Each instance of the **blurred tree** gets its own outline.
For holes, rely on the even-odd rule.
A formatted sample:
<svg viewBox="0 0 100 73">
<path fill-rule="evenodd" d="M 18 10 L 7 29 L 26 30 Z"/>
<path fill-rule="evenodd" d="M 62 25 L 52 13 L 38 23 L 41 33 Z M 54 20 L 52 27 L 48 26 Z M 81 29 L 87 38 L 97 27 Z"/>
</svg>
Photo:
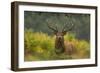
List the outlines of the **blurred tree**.
<svg viewBox="0 0 100 73">
<path fill-rule="evenodd" d="M 76 34 L 76 38 L 81 39 L 87 40 L 89 43 L 90 37 L 90 15 L 88 14 L 76 14 L 62 13 L 47 12 L 39 12 L 25 11 L 24 14 L 24 20 L 25 18 L 24 25 L 25 29 L 31 29 L 35 32 L 42 32 L 46 33 L 50 35 L 52 34 L 53 36 L 52 30 L 50 30 L 47 26 L 48 22 L 46 21 L 49 20 L 50 24 L 53 26 L 57 25 L 59 30 L 60 31 L 61 31 L 63 26 L 65 25 L 63 24 L 69 24 L 70 26 L 70 22 L 74 22 L 72 23 L 75 24 L 75 28 L 70 32 L 74 32 Z"/>
</svg>

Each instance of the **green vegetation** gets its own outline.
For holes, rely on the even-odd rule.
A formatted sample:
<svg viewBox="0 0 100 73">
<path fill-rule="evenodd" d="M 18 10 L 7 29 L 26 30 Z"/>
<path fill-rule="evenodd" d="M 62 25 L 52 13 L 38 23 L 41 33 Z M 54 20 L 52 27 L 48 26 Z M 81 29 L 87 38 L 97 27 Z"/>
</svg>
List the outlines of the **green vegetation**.
<svg viewBox="0 0 100 73">
<path fill-rule="evenodd" d="M 25 61 L 35 61 L 39 60 L 37 61 L 46 60 L 59 60 L 63 59 L 61 60 L 66 59 L 78 59 L 89 58 L 90 56 L 90 45 L 87 41 L 83 40 L 80 40 L 76 39 L 75 35 L 70 33 L 70 35 L 68 32 L 68 34 L 64 36 L 65 40 L 65 41 L 69 41 L 73 43 L 75 48 L 76 52 L 71 55 L 67 55 L 64 53 L 57 55 L 55 52 L 55 36 L 51 36 L 45 33 L 41 32 L 34 32 L 31 30 L 25 30 L 24 35 L 24 41 L 25 55 L 24 54 L 25 58 Z"/>
</svg>

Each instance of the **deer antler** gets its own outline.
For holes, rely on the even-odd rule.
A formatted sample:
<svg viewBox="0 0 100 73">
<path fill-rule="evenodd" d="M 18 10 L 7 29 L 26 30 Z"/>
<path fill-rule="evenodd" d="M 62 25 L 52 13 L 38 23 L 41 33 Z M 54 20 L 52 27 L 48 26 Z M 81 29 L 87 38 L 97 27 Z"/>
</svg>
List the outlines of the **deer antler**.
<svg viewBox="0 0 100 73">
<path fill-rule="evenodd" d="M 74 24 L 72 22 L 72 21 L 69 23 L 71 23 L 69 27 L 66 23 L 64 26 L 62 30 L 62 32 L 64 32 L 71 31 L 74 26 Z M 69 15 L 67 15 L 69 20 L 70 21 L 71 19 L 71 16 Z M 66 30 L 66 28 L 67 28 L 67 29 Z"/>
<path fill-rule="evenodd" d="M 62 32 L 66 32 L 72 30 L 72 28 L 75 26 L 73 25 L 75 24 L 71 23 L 71 27 L 66 26 L 66 23 L 62 30 Z M 66 28 L 67 28 L 67 29 L 66 30 Z"/>
<path fill-rule="evenodd" d="M 49 24 L 51 23 L 48 23 L 47 26 L 55 32 L 58 32 L 57 25 L 53 26 Z M 47 19 L 47 21 L 48 21 L 48 20 Z"/>
</svg>

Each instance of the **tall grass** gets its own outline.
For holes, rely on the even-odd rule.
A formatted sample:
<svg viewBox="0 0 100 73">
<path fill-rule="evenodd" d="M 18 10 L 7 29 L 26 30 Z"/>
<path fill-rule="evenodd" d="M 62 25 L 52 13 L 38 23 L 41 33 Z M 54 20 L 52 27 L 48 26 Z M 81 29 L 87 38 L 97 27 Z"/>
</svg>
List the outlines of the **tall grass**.
<svg viewBox="0 0 100 73">
<path fill-rule="evenodd" d="M 61 59 L 59 60 L 68 59 L 78 59 L 89 58 L 90 56 L 90 45 L 87 41 L 83 40 L 80 40 L 76 39 L 74 34 L 68 34 L 64 36 L 65 41 L 69 41 L 73 42 L 74 46 L 76 50 L 76 53 L 75 53 L 70 56 L 71 55 L 67 55 L 64 53 L 57 55 L 55 52 L 55 36 L 49 36 L 48 34 L 40 32 L 34 32 L 31 30 L 25 30 L 24 35 L 24 50 L 25 48 L 24 59 L 26 61 L 35 61 L 40 60 L 38 61 L 45 60 L 57 60 Z"/>
</svg>

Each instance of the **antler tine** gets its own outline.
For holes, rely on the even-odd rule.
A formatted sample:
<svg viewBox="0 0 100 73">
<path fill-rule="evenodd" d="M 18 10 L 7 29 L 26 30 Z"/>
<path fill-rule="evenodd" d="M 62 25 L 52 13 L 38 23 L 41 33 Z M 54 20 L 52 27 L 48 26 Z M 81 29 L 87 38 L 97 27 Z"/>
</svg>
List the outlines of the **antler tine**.
<svg viewBox="0 0 100 73">
<path fill-rule="evenodd" d="M 57 32 L 57 25 L 55 28 L 51 26 L 50 25 L 49 23 L 48 26 L 48 27 L 54 31 Z"/>
<path fill-rule="evenodd" d="M 74 26 L 74 24 L 72 23 L 70 28 L 66 29 L 65 29 L 61 32 L 64 32 L 71 31 Z"/>
<path fill-rule="evenodd" d="M 55 27 L 58 32 L 58 28 L 56 23 Z"/>
<path fill-rule="evenodd" d="M 48 24 L 47 25 L 49 28 L 52 29 L 53 31 L 57 32 L 58 30 L 57 30 L 57 26 L 54 27 L 50 25 L 52 23 L 49 22 L 49 20 L 47 20 L 47 22 Z M 48 22 L 49 22 L 49 23 Z"/>
<path fill-rule="evenodd" d="M 64 24 L 63 28 L 62 26 L 62 31 L 64 31 L 67 25 L 68 24 Z"/>
<path fill-rule="evenodd" d="M 71 16 L 69 15 L 68 14 L 68 19 L 70 22 L 71 23 L 70 28 L 68 25 L 67 28 L 65 23 L 65 27 L 64 25 L 62 32 L 66 32 L 72 30 L 72 29 L 74 26 L 73 22 L 71 21 L 70 20 L 71 20 Z M 66 28 L 68 29 L 65 29 Z"/>
</svg>

